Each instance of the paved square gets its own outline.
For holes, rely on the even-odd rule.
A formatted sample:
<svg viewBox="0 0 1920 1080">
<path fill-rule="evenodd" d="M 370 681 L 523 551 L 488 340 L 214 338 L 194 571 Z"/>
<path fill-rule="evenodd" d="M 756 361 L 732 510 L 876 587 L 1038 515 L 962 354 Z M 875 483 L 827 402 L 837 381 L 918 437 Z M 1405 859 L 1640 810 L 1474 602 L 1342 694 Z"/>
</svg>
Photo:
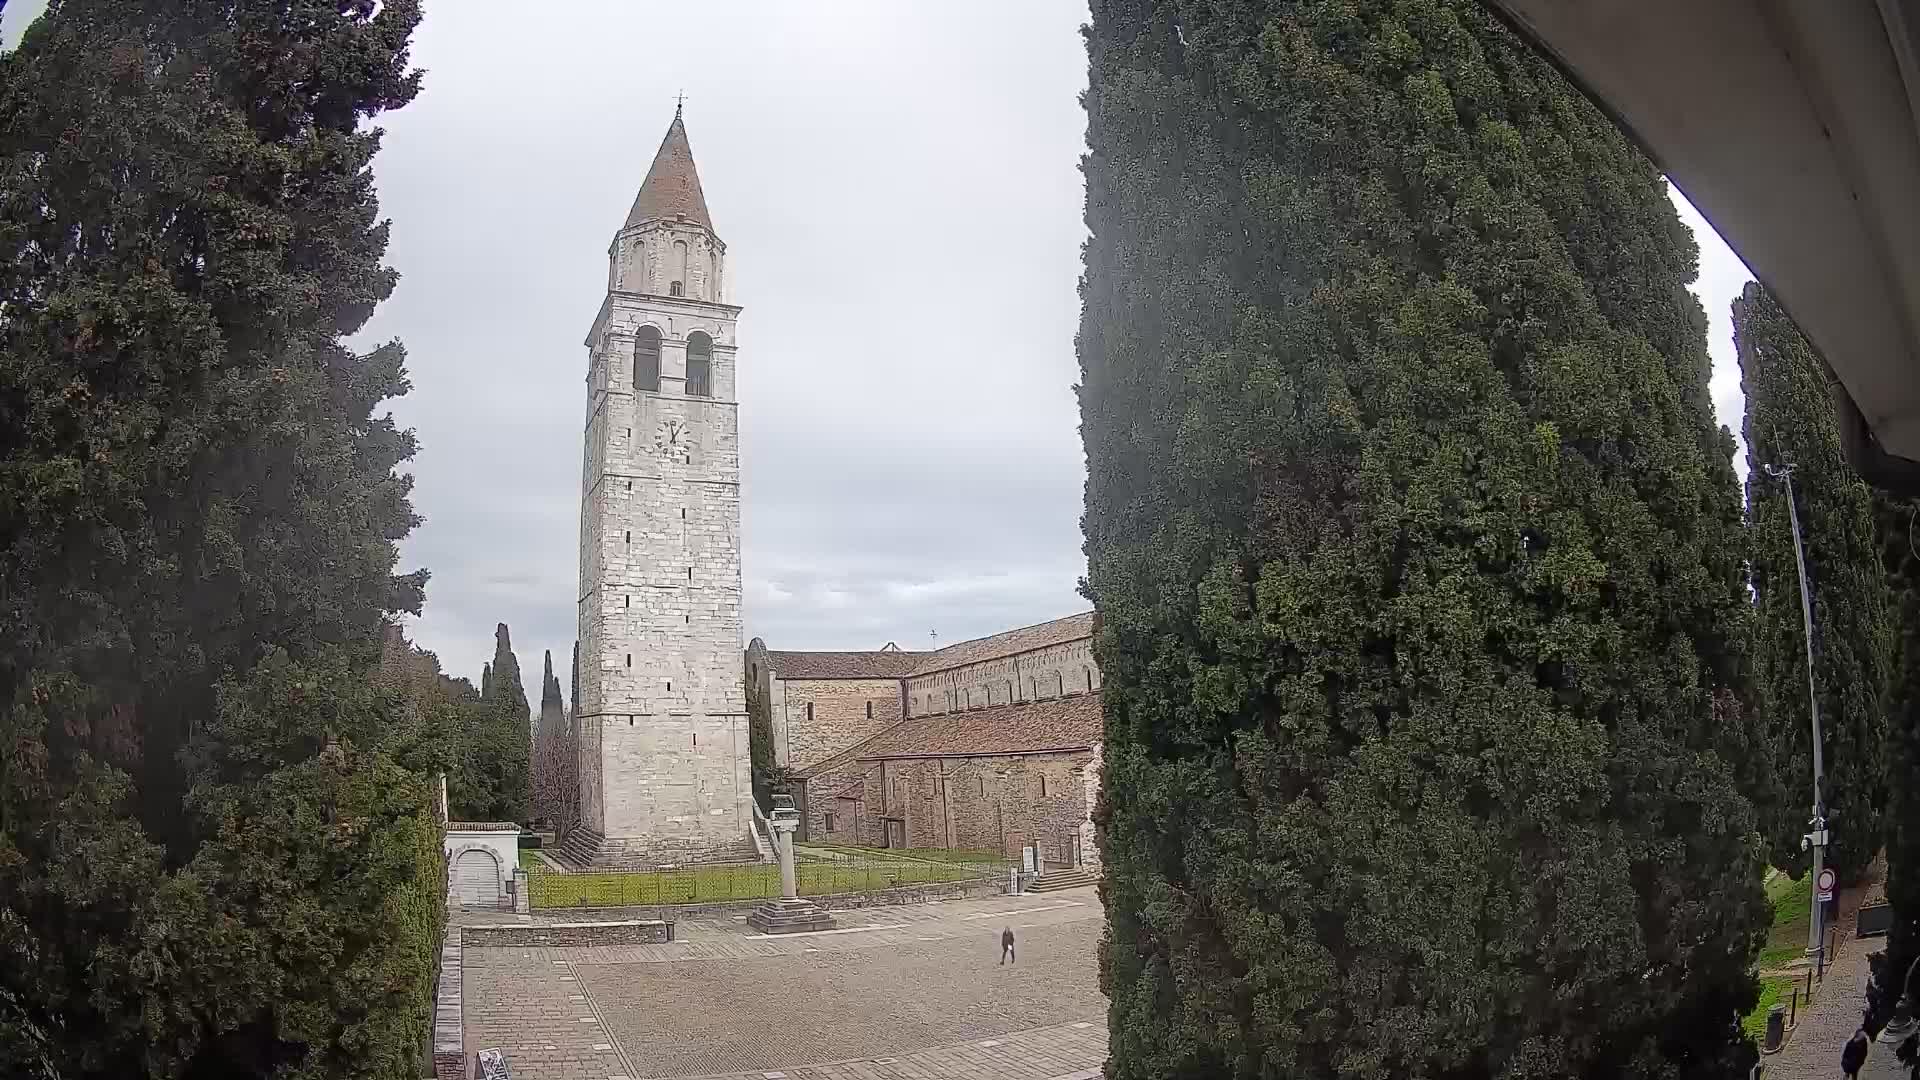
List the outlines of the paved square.
<svg viewBox="0 0 1920 1080">
<path fill-rule="evenodd" d="M 1105 1001 L 1097 989 L 1095 952 L 1104 921 L 1092 889 L 1036 897 L 1010 897 L 849 913 L 840 932 L 772 938 L 755 935 L 740 921 L 721 917 L 682 924 L 683 939 L 669 945 L 464 950 L 465 1017 L 470 1048 L 501 1046 L 518 1080 L 719 1077 L 776 1080 L 942 1080 L 972 1076 L 1042 1080 L 1098 1069 L 1105 1056 Z M 999 965 L 999 932 L 1011 924 L 1019 938 L 1017 964 Z"/>
</svg>

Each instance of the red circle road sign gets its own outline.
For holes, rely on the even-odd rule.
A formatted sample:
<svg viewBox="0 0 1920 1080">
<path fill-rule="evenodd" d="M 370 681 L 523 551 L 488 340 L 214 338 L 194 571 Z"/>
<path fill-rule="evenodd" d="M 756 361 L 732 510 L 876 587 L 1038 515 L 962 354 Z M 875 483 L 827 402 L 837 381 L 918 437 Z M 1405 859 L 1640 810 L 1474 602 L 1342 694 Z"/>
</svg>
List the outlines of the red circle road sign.
<svg viewBox="0 0 1920 1080">
<path fill-rule="evenodd" d="M 1822 893 L 1830 893 L 1834 890 L 1836 883 L 1836 876 L 1832 868 L 1823 868 L 1818 875 L 1817 884 L 1817 890 Z"/>
</svg>

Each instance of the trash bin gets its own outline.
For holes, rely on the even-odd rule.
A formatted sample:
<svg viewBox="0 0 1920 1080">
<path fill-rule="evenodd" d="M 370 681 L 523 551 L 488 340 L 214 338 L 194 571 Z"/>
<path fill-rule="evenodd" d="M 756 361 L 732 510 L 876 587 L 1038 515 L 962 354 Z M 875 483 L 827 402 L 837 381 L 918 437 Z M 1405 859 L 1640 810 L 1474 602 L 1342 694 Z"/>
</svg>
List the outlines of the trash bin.
<svg viewBox="0 0 1920 1080">
<path fill-rule="evenodd" d="M 1785 1006 L 1775 1003 L 1768 1011 L 1763 1043 L 1761 1052 L 1770 1054 L 1779 1052 L 1783 1044 L 1785 1029 Z"/>
</svg>

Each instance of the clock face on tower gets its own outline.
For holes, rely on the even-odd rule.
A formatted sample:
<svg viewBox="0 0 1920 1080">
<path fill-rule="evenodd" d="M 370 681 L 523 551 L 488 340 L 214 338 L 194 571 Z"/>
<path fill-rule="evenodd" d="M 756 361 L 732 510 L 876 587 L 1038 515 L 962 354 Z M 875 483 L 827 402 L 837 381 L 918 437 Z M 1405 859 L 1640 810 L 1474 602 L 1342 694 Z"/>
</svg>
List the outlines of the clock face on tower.
<svg viewBox="0 0 1920 1080">
<path fill-rule="evenodd" d="M 654 451 L 666 459 L 684 464 L 689 463 L 691 452 L 689 433 L 683 423 L 677 418 L 669 418 L 664 420 L 654 434 L 653 445 Z"/>
</svg>

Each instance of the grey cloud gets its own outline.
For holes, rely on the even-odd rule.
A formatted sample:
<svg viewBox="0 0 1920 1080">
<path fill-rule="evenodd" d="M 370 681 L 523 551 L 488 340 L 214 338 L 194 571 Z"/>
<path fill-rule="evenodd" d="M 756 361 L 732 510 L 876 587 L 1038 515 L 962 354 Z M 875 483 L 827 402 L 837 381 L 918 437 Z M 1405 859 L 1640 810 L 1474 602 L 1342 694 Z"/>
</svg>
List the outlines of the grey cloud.
<svg viewBox="0 0 1920 1080">
<path fill-rule="evenodd" d="M 498 621 L 508 621 L 525 671 L 549 648 L 564 667 L 574 635 L 585 333 L 605 290 L 605 255 L 684 88 L 690 138 L 739 301 L 745 628 L 779 648 L 926 647 L 931 629 L 946 643 L 1079 611 L 1081 455 L 1073 393 L 1082 200 L 1084 4 L 1063 0 L 963 3 L 662 4 L 580 0 L 528 9 L 505 0 L 429 0 L 414 59 L 428 71 L 420 100 L 379 121 L 388 131 L 375 170 L 402 284 L 361 336 L 365 344 L 397 336 L 407 344 L 414 391 L 391 407 L 420 436 L 415 504 L 427 521 L 404 546 L 404 564 L 433 570 L 425 615 L 409 631 L 453 672 L 477 677 Z M 1715 320 L 1715 406 L 1739 408 L 1725 311 L 1745 272 L 1708 231 L 1701 300 Z M 0 29 L 11 42 L 37 3 L 14 0 Z"/>
</svg>

